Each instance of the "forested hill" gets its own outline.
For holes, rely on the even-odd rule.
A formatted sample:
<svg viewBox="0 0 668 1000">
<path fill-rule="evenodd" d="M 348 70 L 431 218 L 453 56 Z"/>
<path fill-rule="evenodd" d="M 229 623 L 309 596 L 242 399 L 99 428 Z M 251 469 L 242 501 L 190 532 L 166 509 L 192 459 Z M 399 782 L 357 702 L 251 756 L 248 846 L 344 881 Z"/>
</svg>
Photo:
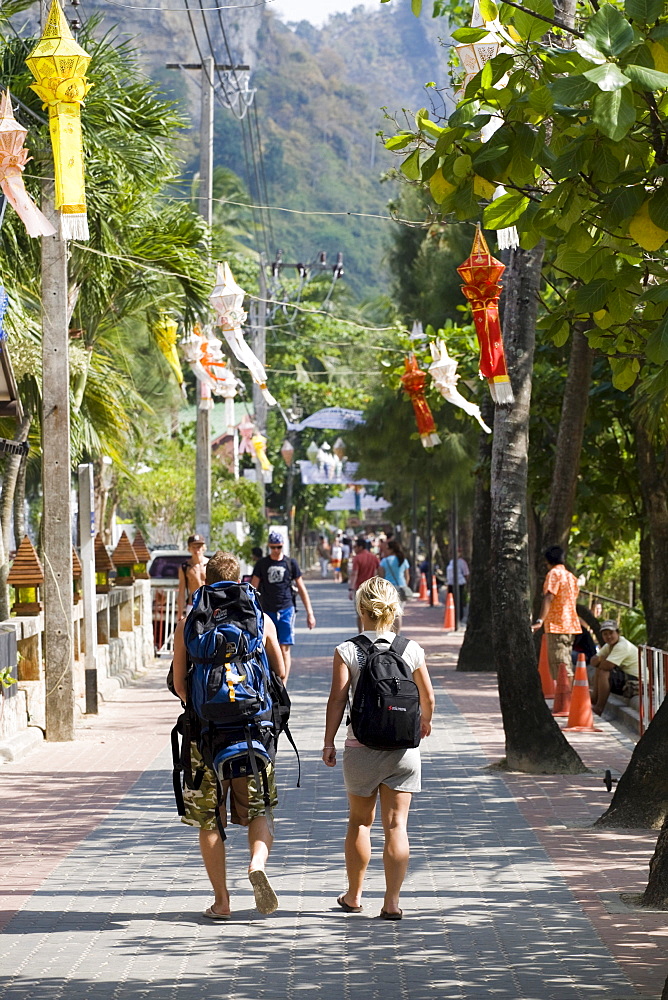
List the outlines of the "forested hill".
<svg viewBox="0 0 668 1000">
<path fill-rule="evenodd" d="M 445 22 L 413 17 L 406 2 L 374 9 L 358 7 L 349 14 L 334 15 L 320 30 L 305 21 L 287 26 L 262 7 L 223 12 L 233 57 L 252 66 L 268 196 L 268 204 L 310 212 L 352 212 L 384 214 L 393 189 L 379 178 L 394 163 L 375 135 L 384 124 L 383 106 L 390 112 L 414 111 L 429 101 L 424 82 L 447 83 L 447 52 L 438 41 Z M 271 212 L 272 229 L 259 242 L 274 251 L 282 248 L 285 261 L 309 261 L 322 249 L 331 257 L 343 251 L 347 283 L 360 298 L 376 295 L 388 289 L 384 258 L 392 223 L 352 216 L 313 216 Z M 185 146 L 186 173 L 197 170 L 199 95 L 194 74 L 165 70 L 166 61 L 200 61 L 187 15 L 174 11 L 164 14 L 115 8 L 102 0 L 88 0 L 88 5 L 103 14 L 102 28 L 117 22 L 125 34 L 135 35 L 147 70 L 186 105 L 195 126 Z M 247 171 L 241 127 L 230 112 L 217 105 L 215 116 L 215 163 L 235 170 L 247 183 L 254 201 L 264 202 L 261 176 L 256 180 L 251 154 Z M 205 16 L 218 60 L 228 61 L 216 12 L 204 14 L 192 15 L 201 51 L 210 52 L 203 22 Z"/>
</svg>

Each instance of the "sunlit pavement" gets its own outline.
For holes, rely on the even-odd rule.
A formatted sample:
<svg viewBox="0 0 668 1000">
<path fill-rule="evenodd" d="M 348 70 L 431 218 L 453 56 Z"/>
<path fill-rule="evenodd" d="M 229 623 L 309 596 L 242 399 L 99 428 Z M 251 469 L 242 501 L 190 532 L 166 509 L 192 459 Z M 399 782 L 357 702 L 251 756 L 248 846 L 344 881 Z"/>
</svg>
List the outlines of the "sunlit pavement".
<svg viewBox="0 0 668 1000">
<path fill-rule="evenodd" d="M 454 673 L 460 637 L 442 631 L 443 609 L 409 605 L 404 633 L 425 643 L 437 691 L 438 715 L 434 733 L 424 746 L 424 792 L 415 798 L 410 818 L 411 865 L 402 901 L 405 920 L 394 924 L 378 920 L 383 884 L 378 830 L 362 915 L 344 915 L 334 902 L 344 885 L 343 846 L 346 808 L 340 769 L 327 769 L 319 762 L 332 647 L 353 633 L 353 613 L 344 587 L 326 581 L 308 580 L 319 626 L 310 634 L 300 613 L 291 687 L 294 732 L 302 757 L 302 788 L 296 788 L 297 767 L 290 747 L 283 744 L 278 763 L 280 802 L 270 873 L 281 903 L 278 913 L 264 918 L 253 909 L 243 831 L 234 828 L 229 837 L 228 874 L 235 919 L 223 925 L 212 924 L 199 915 L 212 898 L 198 855 L 196 832 L 178 822 L 173 804 L 167 735 L 178 706 L 163 686 L 166 664 L 118 695 L 72 744 L 47 744 L 0 771 L 3 804 L 0 901 L 5 925 L 0 947 L 0 997 L 119 1000 L 228 997 L 232 1000 L 304 996 L 373 1000 L 443 998 L 483 1000 L 659 997 L 666 972 L 666 916 L 626 908 L 619 894 L 641 892 L 656 835 L 598 833 L 586 828 L 608 803 L 601 777 L 603 768 L 623 769 L 632 743 L 607 725 L 601 734 L 578 738 L 577 748 L 594 773 L 576 778 L 505 775 L 485 769 L 504 752 L 493 675 Z"/>
</svg>

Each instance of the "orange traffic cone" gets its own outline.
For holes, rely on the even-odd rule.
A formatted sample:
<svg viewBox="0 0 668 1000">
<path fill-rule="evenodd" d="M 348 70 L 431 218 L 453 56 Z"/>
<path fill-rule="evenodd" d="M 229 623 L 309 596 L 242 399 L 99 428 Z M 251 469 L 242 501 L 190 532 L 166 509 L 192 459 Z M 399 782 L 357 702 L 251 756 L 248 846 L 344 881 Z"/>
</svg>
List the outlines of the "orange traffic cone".
<svg viewBox="0 0 668 1000">
<path fill-rule="evenodd" d="M 449 592 L 447 595 L 443 629 L 449 631 L 455 631 L 455 609 L 453 595 Z"/>
<path fill-rule="evenodd" d="M 419 600 L 428 600 L 428 592 L 426 578 L 426 576 L 423 572 L 420 579 L 419 594 Z"/>
<path fill-rule="evenodd" d="M 541 643 L 538 668 L 540 676 L 543 695 L 546 699 L 550 699 L 554 698 L 555 692 L 555 683 L 550 673 L 547 650 L 547 642 L 545 632 L 541 638 Z"/>
<path fill-rule="evenodd" d="M 569 717 L 571 701 L 571 680 L 568 675 L 566 664 L 560 663 L 559 668 L 553 706 L 552 715 L 558 717 Z"/>
<path fill-rule="evenodd" d="M 572 690 L 571 705 L 567 723 L 564 731 L 583 731 L 598 732 L 593 723 L 594 722 L 585 657 L 582 653 L 578 658 Z"/>
<path fill-rule="evenodd" d="M 435 574 L 432 577 L 432 605 L 435 606 L 440 605 L 438 593 L 438 587 Z"/>
</svg>

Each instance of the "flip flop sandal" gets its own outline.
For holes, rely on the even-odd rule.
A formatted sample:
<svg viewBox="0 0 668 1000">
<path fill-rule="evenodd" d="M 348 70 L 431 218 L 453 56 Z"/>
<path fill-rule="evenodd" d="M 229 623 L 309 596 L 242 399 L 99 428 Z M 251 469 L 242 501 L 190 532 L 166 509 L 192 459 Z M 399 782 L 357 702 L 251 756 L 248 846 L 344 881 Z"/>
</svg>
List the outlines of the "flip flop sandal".
<svg viewBox="0 0 668 1000">
<path fill-rule="evenodd" d="M 396 912 L 391 912 L 381 909 L 379 916 L 380 920 L 381 919 L 392 921 L 397 921 L 402 919 L 403 913 L 402 909 Z"/>
<path fill-rule="evenodd" d="M 277 910 L 279 905 L 278 899 L 270 884 L 265 872 L 260 869 L 249 872 L 248 877 L 253 888 L 256 906 L 259 912 L 263 914 L 270 914 Z"/>
<path fill-rule="evenodd" d="M 345 901 L 345 893 L 337 898 L 337 904 L 341 907 L 344 912 L 349 913 L 360 913 L 363 909 L 362 905 L 357 906 L 353 906 L 349 904 Z"/>
<path fill-rule="evenodd" d="M 208 907 L 207 909 L 203 911 L 203 916 L 215 921 L 220 921 L 229 920 L 231 917 L 231 913 L 219 913 L 213 910 L 212 907 Z"/>
</svg>

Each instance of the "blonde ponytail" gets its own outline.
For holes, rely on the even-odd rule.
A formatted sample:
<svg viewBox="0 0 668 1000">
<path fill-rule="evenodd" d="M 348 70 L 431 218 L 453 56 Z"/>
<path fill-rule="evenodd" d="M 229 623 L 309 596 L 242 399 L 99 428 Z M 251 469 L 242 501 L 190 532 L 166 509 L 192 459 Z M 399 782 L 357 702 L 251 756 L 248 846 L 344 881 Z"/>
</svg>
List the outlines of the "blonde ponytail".
<svg viewBox="0 0 668 1000">
<path fill-rule="evenodd" d="M 356 608 L 358 615 L 365 614 L 370 620 L 376 631 L 386 631 L 390 629 L 400 611 L 401 605 L 397 590 L 390 582 L 381 577 L 373 577 L 362 584 L 356 592 Z"/>
</svg>

